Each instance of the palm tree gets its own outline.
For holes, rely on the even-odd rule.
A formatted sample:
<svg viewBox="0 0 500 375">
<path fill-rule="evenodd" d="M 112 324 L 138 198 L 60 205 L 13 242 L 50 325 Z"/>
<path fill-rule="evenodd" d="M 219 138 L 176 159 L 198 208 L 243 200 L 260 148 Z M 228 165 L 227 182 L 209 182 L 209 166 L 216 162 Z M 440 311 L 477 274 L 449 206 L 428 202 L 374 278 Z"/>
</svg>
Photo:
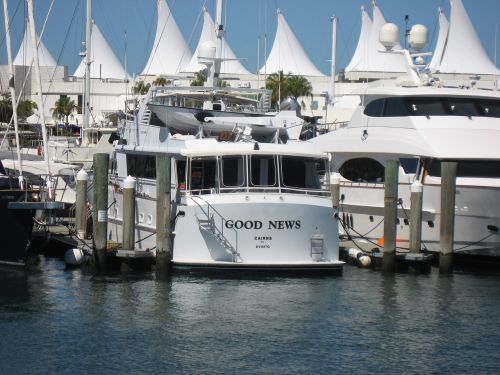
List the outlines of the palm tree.
<svg viewBox="0 0 500 375">
<path fill-rule="evenodd" d="M 279 103 L 280 99 L 286 97 L 286 81 L 287 79 L 284 74 L 282 70 L 271 74 L 267 77 L 266 82 L 266 88 L 272 90 L 271 103 L 273 106 Z"/>
<path fill-rule="evenodd" d="M 310 82 L 305 77 L 293 75 L 289 73 L 285 76 L 282 70 L 277 72 L 270 74 L 266 80 L 266 88 L 272 90 L 271 102 L 273 106 L 277 104 L 283 99 L 290 97 L 294 97 L 295 99 L 301 96 L 312 96 L 312 87 Z"/>
<path fill-rule="evenodd" d="M 10 92 L 5 92 L 0 94 L 0 122 L 10 122 L 13 113 L 12 109 L 12 105 Z M 34 114 L 34 110 L 38 108 L 36 103 L 30 100 L 22 100 L 18 102 L 17 111 L 18 117 L 20 121 L 24 121 L 24 120 Z"/>
<path fill-rule="evenodd" d="M 203 70 L 200 71 L 195 73 L 195 79 L 189 84 L 192 86 L 204 86 L 204 84 L 206 80 L 205 74 L 204 74 Z"/>
<path fill-rule="evenodd" d="M 171 81 L 166 79 L 167 78 L 162 77 L 158 77 L 151 83 L 155 86 L 165 86 L 171 83 Z"/>
<path fill-rule="evenodd" d="M 148 82 L 147 85 L 143 79 L 136 81 L 136 82 L 132 88 L 132 90 L 133 94 L 138 95 L 142 95 L 146 94 L 149 90 L 151 85 Z"/>
<path fill-rule="evenodd" d="M 77 108 L 77 104 L 66 95 L 61 95 L 59 99 L 55 103 L 55 107 L 51 109 L 53 118 L 57 120 L 63 120 L 66 128 L 69 124 L 69 117 Z"/>
<path fill-rule="evenodd" d="M 287 96 L 291 96 L 296 99 L 302 96 L 312 96 L 312 87 L 310 82 L 303 76 L 299 76 L 289 75 L 287 78 Z"/>
</svg>

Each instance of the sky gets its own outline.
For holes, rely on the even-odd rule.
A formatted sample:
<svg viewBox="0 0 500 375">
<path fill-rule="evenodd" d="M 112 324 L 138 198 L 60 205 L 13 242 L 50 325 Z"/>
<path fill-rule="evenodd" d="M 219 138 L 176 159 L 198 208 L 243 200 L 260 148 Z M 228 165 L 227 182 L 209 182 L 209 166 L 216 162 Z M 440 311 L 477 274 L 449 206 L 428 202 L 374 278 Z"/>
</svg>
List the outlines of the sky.
<svg viewBox="0 0 500 375">
<path fill-rule="evenodd" d="M 254 73 L 264 62 L 265 50 L 270 51 L 276 30 L 276 9 L 281 9 L 288 23 L 312 61 L 324 73 L 330 75 L 330 66 L 332 38 L 331 18 L 334 14 L 338 19 L 337 42 L 337 66 L 339 70 L 347 65 L 355 50 L 360 30 L 360 6 L 365 6 L 371 16 L 371 0 L 226 0 L 225 21 L 226 37 L 233 50 L 248 70 Z M 153 45 L 157 22 L 156 0 L 93 0 L 92 7 L 93 18 L 117 56 L 131 75 L 140 73 L 146 63 Z M 80 53 L 85 33 L 85 0 L 34 0 L 36 26 L 39 34 L 49 12 L 43 39 L 44 44 L 61 66 L 66 64 L 71 75 L 80 63 Z M 437 8 L 442 6 L 449 20 L 450 5 L 448 0 L 378 0 L 378 4 L 387 22 L 397 23 L 401 31 L 405 29 L 404 16 L 409 15 L 408 26 L 419 23 L 428 26 L 431 51 L 438 34 Z M 462 0 L 490 59 L 500 65 L 500 0 Z M 173 15 L 192 51 L 196 48 L 202 25 L 201 9 L 205 5 L 214 17 L 215 0 L 167 0 Z M 8 0 L 11 25 L 13 58 L 17 52 L 24 32 L 24 20 L 27 16 L 26 0 Z M 0 64 L 7 64 L 4 23 L 0 27 Z M 3 6 L 0 11 L 3 20 Z M 48 12 L 53 1 L 52 11 Z"/>
</svg>

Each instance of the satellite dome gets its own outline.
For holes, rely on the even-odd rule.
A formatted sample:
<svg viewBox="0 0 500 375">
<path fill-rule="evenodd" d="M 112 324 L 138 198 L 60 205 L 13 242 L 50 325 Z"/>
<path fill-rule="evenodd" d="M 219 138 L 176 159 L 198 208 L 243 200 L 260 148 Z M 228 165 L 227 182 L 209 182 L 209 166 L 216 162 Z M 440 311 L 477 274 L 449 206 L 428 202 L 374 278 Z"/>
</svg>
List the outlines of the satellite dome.
<svg viewBox="0 0 500 375">
<path fill-rule="evenodd" d="M 392 23 L 387 23 L 380 28 L 379 39 L 380 43 L 388 50 L 391 50 L 399 41 L 399 30 L 398 26 Z"/>
<path fill-rule="evenodd" d="M 216 56 L 216 46 L 215 42 L 209 40 L 202 43 L 199 49 L 198 55 L 198 59 L 200 63 L 214 62 L 213 61 Z"/>
<path fill-rule="evenodd" d="M 412 47 L 416 50 L 420 50 L 426 46 L 428 39 L 428 32 L 427 28 L 423 25 L 419 24 L 415 24 L 417 25 L 412 26 L 409 36 L 409 42 Z"/>
</svg>

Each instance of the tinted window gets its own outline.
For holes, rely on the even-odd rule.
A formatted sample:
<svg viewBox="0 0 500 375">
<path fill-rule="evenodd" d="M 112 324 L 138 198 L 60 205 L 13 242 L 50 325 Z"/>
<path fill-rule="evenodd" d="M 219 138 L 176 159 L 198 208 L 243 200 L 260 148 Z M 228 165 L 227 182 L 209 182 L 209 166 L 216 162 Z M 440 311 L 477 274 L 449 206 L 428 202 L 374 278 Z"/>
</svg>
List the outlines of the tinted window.
<svg viewBox="0 0 500 375">
<path fill-rule="evenodd" d="M 281 159 L 281 163 L 282 183 L 284 187 L 315 189 L 321 189 L 320 178 L 320 173 L 324 173 L 325 169 L 325 164 L 324 160 L 311 159 L 298 157 L 289 157 L 283 156 Z"/>
<path fill-rule="evenodd" d="M 358 182 L 383 182 L 385 170 L 383 165 L 377 161 L 373 159 L 369 158 L 358 158 L 349 160 L 344 163 L 339 170 L 339 173 L 345 178 L 351 181 Z"/>
<path fill-rule="evenodd" d="M 417 158 L 403 158 L 399 159 L 400 163 L 404 170 L 405 174 L 416 173 L 417 171 L 418 163 L 419 159 Z"/>
<path fill-rule="evenodd" d="M 364 112 L 367 116 L 376 117 L 393 117 L 416 116 L 464 116 L 491 117 L 500 118 L 500 101 L 492 99 L 453 97 L 389 97 L 391 98 L 377 99 L 369 103 L 366 107 Z"/>
<path fill-rule="evenodd" d="M 208 159 L 191 159 L 191 173 L 190 190 L 204 190 L 214 188 L 216 183 L 216 158 Z"/>
<path fill-rule="evenodd" d="M 245 164 L 243 156 L 224 156 L 221 161 L 222 167 L 222 184 L 226 187 L 243 186 L 245 182 Z"/>
<path fill-rule="evenodd" d="M 457 167 L 457 177 L 484 178 L 500 178 L 500 161 L 472 161 L 468 160 L 466 161 L 459 161 Z M 430 166 L 428 173 L 430 176 L 441 177 L 441 160 L 433 160 Z"/>
<path fill-rule="evenodd" d="M 156 179 L 156 161 L 154 156 L 150 155 L 138 155 L 126 154 L 127 164 L 127 174 L 134 177 Z"/>
<path fill-rule="evenodd" d="M 276 185 L 276 164 L 274 156 L 251 156 L 250 162 L 251 186 L 272 186 Z"/>
</svg>

